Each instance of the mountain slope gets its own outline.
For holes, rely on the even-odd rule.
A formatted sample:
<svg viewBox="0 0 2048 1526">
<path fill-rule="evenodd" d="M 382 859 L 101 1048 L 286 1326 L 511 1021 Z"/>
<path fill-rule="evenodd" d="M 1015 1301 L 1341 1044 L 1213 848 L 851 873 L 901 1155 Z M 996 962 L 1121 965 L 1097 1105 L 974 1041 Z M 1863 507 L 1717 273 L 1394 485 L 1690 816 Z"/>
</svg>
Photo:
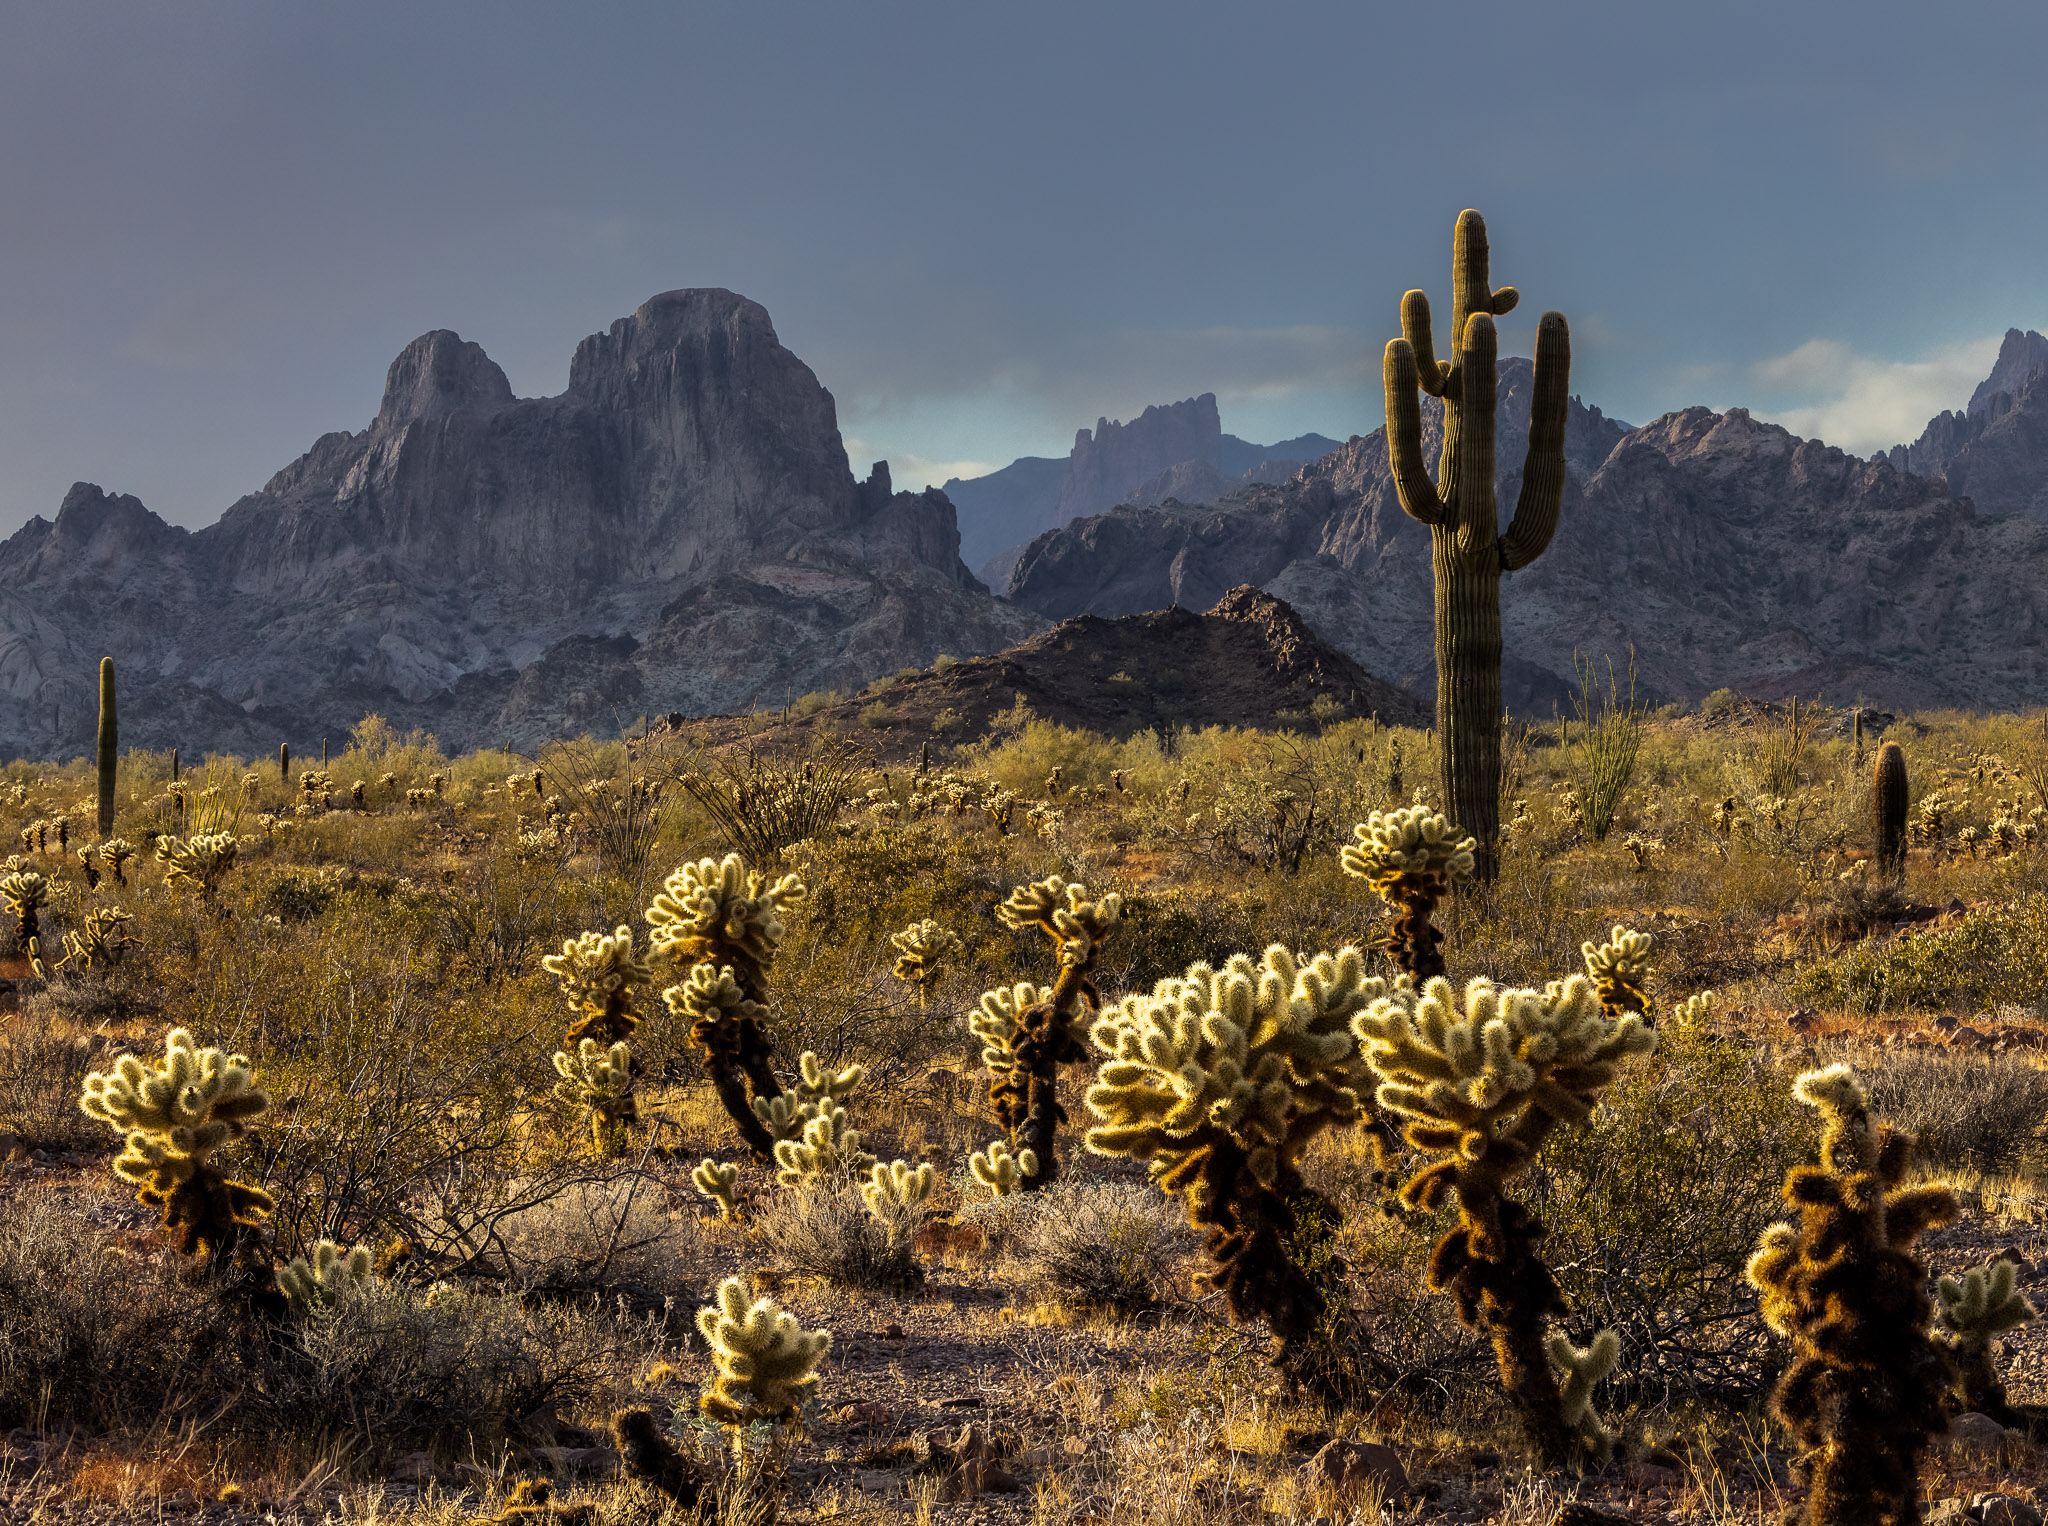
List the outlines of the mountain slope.
<svg viewBox="0 0 2048 1526">
<path fill-rule="evenodd" d="M 528 744 L 565 726 L 609 724 L 645 711 L 734 709 L 784 692 L 857 683 L 900 664 L 1008 645 L 1040 622 L 991 598 L 960 561 L 952 508 L 940 493 L 892 493 L 885 463 L 863 484 L 848 472 L 831 395 L 777 338 L 765 309 L 729 291 L 693 290 L 662 294 L 578 347 L 564 394 L 520 401 L 481 348 L 443 330 L 420 337 L 392 363 L 379 412 L 363 432 L 330 434 L 209 527 L 190 533 L 168 526 L 137 502 L 80 484 L 52 522 L 34 518 L 0 548 L 0 745 L 33 755 L 78 748 L 90 737 L 93 668 L 109 652 L 122 673 L 124 742 L 259 750 L 341 734 L 367 710 L 435 730 L 452 745 Z"/>
<path fill-rule="evenodd" d="M 1637 656 L 1646 692 L 1694 700 L 1724 685 L 1761 693 L 1827 693 L 1908 706 L 2048 703 L 2042 574 L 2048 570 L 2048 528 L 2023 519 L 1986 517 L 1936 483 L 1799 438 L 1737 410 L 1685 409 L 1632 431 L 1574 403 L 1567 432 L 1568 480 L 1559 533 L 1547 554 L 1503 583 L 1505 697 L 1511 709 L 1544 713 L 1569 693 L 1574 654 Z M 1032 542 L 1009 585 L 1011 597 L 1051 619 L 1176 603 L 1198 608 L 1220 587 L 1246 579 L 1291 602 L 1314 629 L 1372 670 L 1427 693 L 1433 681 L 1428 532 L 1401 513 L 1388 476 L 1384 433 L 1376 430 L 1282 486 L 1245 488 L 1207 511 L 1118 508 Z M 1503 361 L 1499 428 L 1503 519 L 1513 503 L 1526 432 L 1529 365 Z"/>
<path fill-rule="evenodd" d="M 1894 447 L 1887 455 L 1896 469 L 1943 481 L 1953 495 L 1969 494 L 1983 513 L 2018 513 L 2048 523 L 2048 336 L 2012 329 L 2007 331 L 1993 371 L 1976 389 L 1966 409 L 1936 415 L 1913 445 Z"/>
</svg>

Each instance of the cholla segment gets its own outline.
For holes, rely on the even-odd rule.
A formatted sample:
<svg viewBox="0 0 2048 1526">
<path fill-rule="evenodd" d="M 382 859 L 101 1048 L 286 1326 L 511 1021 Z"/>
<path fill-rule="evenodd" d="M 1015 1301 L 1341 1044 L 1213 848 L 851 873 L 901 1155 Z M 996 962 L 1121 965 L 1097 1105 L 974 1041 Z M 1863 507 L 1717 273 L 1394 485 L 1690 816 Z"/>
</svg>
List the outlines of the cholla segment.
<svg viewBox="0 0 2048 1526">
<path fill-rule="evenodd" d="M 926 989 L 936 978 L 945 964 L 959 957 L 965 950 L 958 936 L 934 920 L 926 918 L 893 935 L 890 941 L 898 956 L 893 971 L 896 978 L 916 987 L 921 997 Z"/>
<path fill-rule="evenodd" d="M 770 964 L 785 933 L 782 913 L 802 901 L 808 892 L 799 877 L 793 874 L 771 881 L 757 872 L 749 872 L 736 852 L 719 861 L 707 858 L 683 866 L 670 875 L 646 912 L 655 953 L 691 963 L 716 962 L 733 964 L 743 983 Z"/>
<path fill-rule="evenodd" d="M 967 1165 L 971 1179 L 995 1199 L 1017 1192 L 1021 1178 L 1034 1174 L 1037 1163 L 1032 1151 L 1026 1149 L 1013 1156 L 1006 1140 L 995 1140 L 984 1151 L 970 1154 Z"/>
<path fill-rule="evenodd" d="M 1585 942 L 1580 946 L 1586 970 L 1607 1012 L 1615 1018 L 1630 1012 L 1648 1015 L 1650 1003 L 1642 988 L 1649 972 L 1654 937 L 1616 925 L 1604 943 Z"/>
<path fill-rule="evenodd" d="M 333 1309 L 349 1292 L 369 1287 L 374 1281 L 372 1252 L 362 1243 L 346 1249 L 334 1241 L 323 1239 L 315 1243 L 310 1259 L 297 1256 L 276 1272 L 277 1286 L 295 1312 L 301 1315 L 315 1315 Z"/>
<path fill-rule="evenodd" d="M 735 1426 L 786 1418 L 797 1410 L 818 1380 L 817 1367 L 832 1342 L 829 1331 L 804 1331 L 795 1317 L 779 1309 L 767 1297 L 749 1303 L 744 1282 L 734 1276 L 721 1283 L 714 1302 L 698 1312 L 698 1328 L 711 1350 L 715 1376 L 699 1400 L 704 1415 L 718 1423 Z"/>
<path fill-rule="evenodd" d="M 604 1015 L 627 1007 L 633 988 L 649 984 L 657 978 L 652 963 L 635 949 L 632 928 L 621 923 L 612 934 L 588 931 L 563 943 L 561 953 L 542 958 L 542 967 L 557 978 L 563 995 L 573 1009 L 588 1015 Z M 626 1031 L 610 1034 L 613 1039 L 624 1038 L 636 1023 L 629 1020 Z"/>
</svg>

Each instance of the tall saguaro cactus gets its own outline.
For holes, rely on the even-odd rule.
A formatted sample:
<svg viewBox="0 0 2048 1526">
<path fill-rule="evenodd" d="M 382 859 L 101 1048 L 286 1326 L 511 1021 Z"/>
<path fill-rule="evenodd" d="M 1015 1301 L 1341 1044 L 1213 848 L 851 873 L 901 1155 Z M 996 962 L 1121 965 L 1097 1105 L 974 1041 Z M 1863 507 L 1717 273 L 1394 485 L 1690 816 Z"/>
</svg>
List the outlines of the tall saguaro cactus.
<svg viewBox="0 0 2048 1526">
<path fill-rule="evenodd" d="M 1401 301 L 1402 337 L 1387 344 L 1383 373 L 1391 470 L 1402 508 L 1431 529 L 1438 692 L 1436 724 L 1445 812 L 1478 839 L 1478 877 L 1491 878 L 1498 830 L 1502 713 L 1500 575 L 1527 566 L 1546 550 L 1557 524 L 1565 481 L 1564 451 L 1570 360 L 1568 325 L 1563 313 L 1546 311 L 1538 323 L 1531 425 L 1519 499 L 1508 531 L 1499 533 L 1495 499 L 1494 422 L 1498 380 L 1495 317 L 1510 312 L 1520 299 L 1515 287 L 1490 288 L 1488 246 L 1483 217 L 1470 208 L 1459 215 L 1455 231 L 1451 359 L 1436 359 L 1427 294 L 1411 289 Z M 1426 472 L 1421 445 L 1421 391 L 1443 399 L 1443 448 L 1435 483 Z"/>
<path fill-rule="evenodd" d="M 118 747 L 114 664 L 112 657 L 103 657 L 99 672 L 99 714 L 97 738 L 97 821 L 99 834 L 103 839 L 111 833 L 114 817 Z"/>
</svg>

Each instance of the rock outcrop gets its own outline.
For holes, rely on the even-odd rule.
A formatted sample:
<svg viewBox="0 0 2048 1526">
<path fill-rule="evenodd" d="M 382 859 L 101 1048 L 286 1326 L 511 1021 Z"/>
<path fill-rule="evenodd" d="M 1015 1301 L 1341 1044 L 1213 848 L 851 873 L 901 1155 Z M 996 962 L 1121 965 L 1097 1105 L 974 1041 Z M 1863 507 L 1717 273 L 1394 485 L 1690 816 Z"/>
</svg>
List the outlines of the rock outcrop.
<svg viewBox="0 0 2048 1526">
<path fill-rule="evenodd" d="M 1970 495 L 1981 513 L 2017 513 L 2048 524 L 2048 336 L 2012 329 L 2007 331 L 1993 372 L 1977 388 L 1965 410 L 1938 413 L 1915 443 L 1892 448 L 1887 457 L 1896 469 L 1943 481 L 1953 496 Z"/>
<path fill-rule="evenodd" d="M 35 518 L 0 547 L 0 747 L 37 756 L 78 750 L 90 736 L 92 676 L 100 654 L 114 655 L 123 680 L 123 739 L 133 744 L 261 751 L 342 734 L 367 711 L 435 731 L 450 745 L 528 744 L 568 727 L 608 728 L 646 711 L 735 709 L 809 689 L 857 684 L 900 665 L 1006 646 L 1042 623 L 990 597 L 960 561 L 953 509 L 941 493 L 893 493 L 884 464 L 863 484 L 849 473 L 831 395 L 778 340 L 765 309 L 727 290 L 664 293 L 578 346 L 563 395 L 519 400 L 482 348 L 444 330 L 421 336 L 392 362 L 381 406 L 366 430 L 331 434 L 208 527 L 194 533 L 168 526 L 135 500 L 79 484 L 52 521 Z"/>
<path fill-rule="evenodd" d="M 1004 651 L 881 682 L 867 692 L 803 714 L 709 723 L 710 736 L 772 746 L 800 745 L 815 727 L 858 738 L 885 759 L 917 756 L 923 744 L 974 737 L 1021 700 L 1040 718 L 1120 735 L 1167 725 L 1182 727 L 1308 725 L 1321 715 L 1375 716 L 1387 724 L 1428 725 L 1430 703 L 1373 675 L 1314 632 L 1286 602 L 1245 585 L 1227 592 L 1206 614 L 1175 608 L 1113 618 L 1081 615 Z"/>
<path fill-rule="evenodd" d="M 1681 410 L 1633 430 L 1574 402 L 1567 430 L 1568 484 L 1558 537 L 1548 555 L 1504 583 L 1505 696 L 1510 709 L 1545 714 L 1570 691 L 1574 654 L 1637 660 L 1646 694 L 1694 700 L 1724 685 L 1760 694 L 1821 693 L 1906 707 L 1957 705 L 2010 707 L 2048 702 L 2047 526 L 1984 515 L 1937 483 L 1798 438 L 1743 411 Z M 1401 513 L 1388 477 L 1384 433 L 1376 430 L 1279 486 L 1243 488 L 1207 511 L 1120 508 L 1033 541 L 1008 585 L 1012 598 L 1054 620 L 1176 603 L 1199 608 L 1246 579 L 1291 603 L 1318 633 L 1373 670 L 1425 694 L 1434 688 L 1428 532 Z M 1498 424 L 1501 502 L 1513 503 L 1527 430 L 1529 363 L 1504 360 Z"/>
</svg>

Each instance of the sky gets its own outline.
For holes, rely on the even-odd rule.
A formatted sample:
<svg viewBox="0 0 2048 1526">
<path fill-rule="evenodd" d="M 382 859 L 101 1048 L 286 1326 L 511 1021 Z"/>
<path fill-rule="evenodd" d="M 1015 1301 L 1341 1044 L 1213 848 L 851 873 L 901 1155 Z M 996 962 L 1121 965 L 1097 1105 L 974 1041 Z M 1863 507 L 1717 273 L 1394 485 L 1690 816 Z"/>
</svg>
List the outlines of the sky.
<svg viewBox="0 0 2048 1526">
<path fill-rule="evenodd" d="M 979 474 L 1022 454 L 1064 455 L 1078 427 L 1214 390 L 1228 431 L 1265 444 L 1312 429 L 1341 439 L 1382 422 L 1378 362 L 1405 288 L 1422 285 L 1447 308 L 1451 223 L 1466 205 L 1488 215 L 1496 281 L 1522 290 L 1503 348 L 1526 353 L 1536 314 L 1557 307 L 1573 321 L 1575 392 L 1631 423 L 1687 405 L 1740 406 L 1860 454 L 1913 438 L 1937 409 L 1963 406 L 2008 326 L 2048 328 L 2048 92 L 2039 88 L 2048 8 L 2030 3 L 1761 3 L 1159 3 L 625 3 L 0 0 L 0 533 L 54 509 L 76 479 L 133 494 L 176 523 L 203 525 L 329 432 L 368 424 L 391 358 L 418 333 L 448 327 L 485 346 L 524 397 L 560 392 L 575 343 L 667 288 L 723 285 L 757 299 L 834 396 L 855 467 L 886 457 L 899 487 Z"/>
</svg>

